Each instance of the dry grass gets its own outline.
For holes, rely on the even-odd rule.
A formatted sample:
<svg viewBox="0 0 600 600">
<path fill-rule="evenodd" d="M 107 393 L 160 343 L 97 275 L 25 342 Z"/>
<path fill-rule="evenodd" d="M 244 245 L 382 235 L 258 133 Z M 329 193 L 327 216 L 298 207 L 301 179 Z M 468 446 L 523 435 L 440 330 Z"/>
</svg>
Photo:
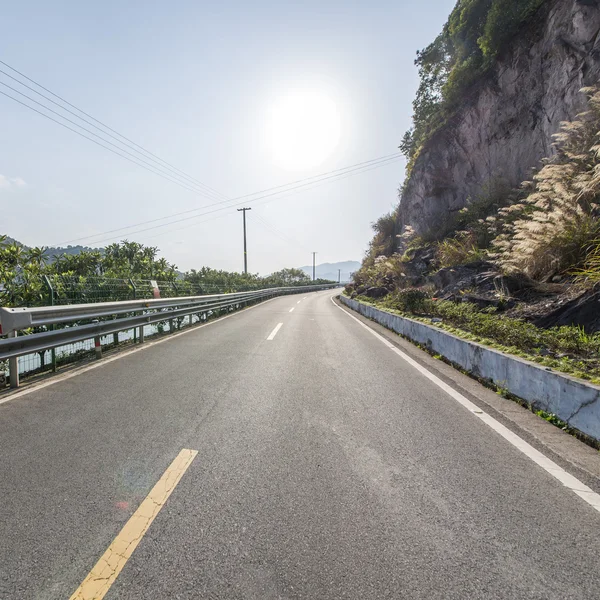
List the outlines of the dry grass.
<svg viewBox="0 0 600 600">
<path fill-rule="evenodd" d="M 371 265 L 367 265 L 365 260 L 362 266 L 354 275 L 353 279 L 356 286 L 374 287 L 399 288 L 404 287 L 404 283 L 406 266 L 401 255 L 397 253 L 390 256 L 380 255 L 374 259 Z"/>
<path fill-rule="evenodd" d="M 568 272 L 581 267 L 585 262 L 594 241 L 600 237 L 600 127 L 600 90 L 588 88 L 589 110 L 579 115 L 575 121 L 562 124 L 561 130 L 555 137 L 557 152 L 534 177 L 533 182 L 525 184 L 530 191 L 521 202 L 500 210 L 498 214 L 504 225 L 502 234 L 494 241 L 498 262 L 508 271 L 520 271 L 537 280 L 544 280 L 556 274 Z"/>
<path fill-rule="evenodd" d="M 578 283 L 587 287 L 594 285 L 600 282 L 600 238 L 591 245 L 590 250 L 585 260 L 582 268 L 576 271 L 576 278 Z"/>
</svg>

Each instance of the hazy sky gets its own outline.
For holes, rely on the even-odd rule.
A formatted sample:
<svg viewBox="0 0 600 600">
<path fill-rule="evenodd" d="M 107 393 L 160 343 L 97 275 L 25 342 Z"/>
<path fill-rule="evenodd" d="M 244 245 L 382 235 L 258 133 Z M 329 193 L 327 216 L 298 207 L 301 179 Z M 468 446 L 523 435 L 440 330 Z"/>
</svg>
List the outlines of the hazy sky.
<svg viewBox="0 0 600 600">
<path fill-rule="evenodd" d="M 6 2 L 0 10 L 0 59 L 226 197 L 236 197 L 394 153 L 410 123 L 411 105 L 417 83 L 414 52 L 435 39 L 456 0 L 337 1 L 267 2 L 161 2 L 109 0 L 104 2 Z M 181 222 L 135 234 L 133 230 L 96 235 L 121 227 L 213 204 L 221 198 L 208 198 L 175 185 L 107 151 L 0 95 L 0 231 L 31 245 L 58 245 L 82 237 L 74 244 L 103 245 L 124 237 L 159 247 L 166 258 L 185 270 L 205 265 L 232 270 L 242 270 L 242 217 L 235 207 L 191 219 L 202 211 L 172 218 Z M 247 203 L 249 271 L 267 273 L 284 267 L 310 264 L 312 251 L 318 251 L 318 263 L 361 259 L 371 237 L 370 223 L 393 207 L 404 172 L 403 159 L 378 169 L 323 183 L 313 189 Z M 35 96 L 0 73 L 0 81 Z M 17 95 L 0 84 L 0 91 Z M 160 225 L 162 220 L 136 229 Z"/>
</svg>

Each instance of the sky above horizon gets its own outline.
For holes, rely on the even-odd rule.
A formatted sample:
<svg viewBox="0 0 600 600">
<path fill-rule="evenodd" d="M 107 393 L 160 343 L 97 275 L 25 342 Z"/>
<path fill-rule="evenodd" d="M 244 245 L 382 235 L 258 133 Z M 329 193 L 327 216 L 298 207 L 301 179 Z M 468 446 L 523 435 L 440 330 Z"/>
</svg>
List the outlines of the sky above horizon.
<svg viewBox="0 0 600 600">
<path fill-rule="evenodd" d="M 0 95 L 0 206 L 2 218 L 0 231 L 28 245 L 104 245 L 124 238 L 159 247 L 163 256 L 183 271 L 203 266 L 240 271 L 243 267 L 241 201 L 253 209 L 248 212 L 248 271 L 265 274 L 282 268 L 310 264 L 315 250 L 318 263 L 361 259 L 372 236 L 370 224 L 397 204 L 397 189 L 404 178 L 405 159 L 275 195 L 224 201 L 398 152 L 403 133 L 409 127 L 417 81 L 414 53 L 434 41 L 456 0 L 433 0 L 429 3 L 328 1 L 276 2 L 166 3 L 110 0 L 104 3 L 34 2 L 5 4 L 0 10 L 2 33 L 0 59 L 195 179 L 185 181 L 195 192 L 155 175 Z M 7 88 L 7 84 L 60 112 L 58 108 L 0 73 L 0 89 L 46 113 L 44 109 Z M 148 221 L 154 222 L 120 231 L 113 230 Z M 73 115 L 64 115 L 99 134 Z M 0 63 L 0 70 L 21 79 Z M 177 213 L 185 213 L 163 221 L 153 221 Z"/>
</svg>

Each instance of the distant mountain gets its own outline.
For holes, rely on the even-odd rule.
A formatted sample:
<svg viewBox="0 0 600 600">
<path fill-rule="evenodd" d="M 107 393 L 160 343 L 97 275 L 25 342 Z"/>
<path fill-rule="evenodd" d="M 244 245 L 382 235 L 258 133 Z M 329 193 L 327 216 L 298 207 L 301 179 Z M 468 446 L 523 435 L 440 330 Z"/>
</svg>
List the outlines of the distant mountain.
<svg viewBox="0 0 600 600">
<path fill-rule="evenodd" d="M 323 263 L 315 266 L 316 278 L 326 279 L 336 281 L 338 280 L 338 269 L 341 269 L 341 282 L 347 282 L 351 280 L 351 274 L 358 270 L 360 267 L 361 263 L 357 261 L 342 261 L 344 262 L 330 263 Z M 308 266 L 298 267 L 312 277 L 312 265 Z"/>
<path fill-rule="evenodd" d="M 50 247 L 46 248 L 45 254 L 47 261 L 52 262 L 59 256 L 64 254 L 75 255 L 83 251 L 87 251 L 98 250 L 102 252 L 103 248 L 94 248 L 80 245 L 70 246 L 64 247 Z M 7 243 L 15 243 L 25 249 L 29 248 L 28 246 L 9 236 L 8 235 L 5 241 Z"/>
<path fill-rule="evenodd" d="M 45 254 L 50 262 L 54 261 L 58 256 L 67 254 L 68 255 L 75 255 L 81 252 L 86 251 L 103 251 L 103 248 L 94 248 L 80 245 L 74 246 L 70 246 L 64 247 L 51 247 L 47 248 Z"/>
</svg>

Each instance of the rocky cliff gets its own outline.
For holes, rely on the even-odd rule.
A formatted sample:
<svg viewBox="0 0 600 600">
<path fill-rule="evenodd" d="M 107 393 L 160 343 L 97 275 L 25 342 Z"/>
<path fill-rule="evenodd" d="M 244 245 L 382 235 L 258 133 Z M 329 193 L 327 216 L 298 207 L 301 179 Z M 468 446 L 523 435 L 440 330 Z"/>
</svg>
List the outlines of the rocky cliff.
<svg viewBox="0 0 600 600">
<path fill-rule="evenodd" d="M 570 120 L 585 108 L 585 99 L 580 88 L 600 82 L 600 0 L 549 0 L 534 20 L 535 25 L 524 27 L 488 75 L 474 87 L 463 105 L 447 124 L 428 141 L 418 157 L 401 196 L 399 211 L 399 231 L 409 224 L 419 235 L 442 228 L 451 215 L 465 206 L 469 198 L 476 198 L 491 186 L 518 187 L 521 182 L 531 177 L 532 169 L 538 166 L 542 158 L 552 153 L 552 136 L 559 128 L 561 121 Z"/>
</svg>

